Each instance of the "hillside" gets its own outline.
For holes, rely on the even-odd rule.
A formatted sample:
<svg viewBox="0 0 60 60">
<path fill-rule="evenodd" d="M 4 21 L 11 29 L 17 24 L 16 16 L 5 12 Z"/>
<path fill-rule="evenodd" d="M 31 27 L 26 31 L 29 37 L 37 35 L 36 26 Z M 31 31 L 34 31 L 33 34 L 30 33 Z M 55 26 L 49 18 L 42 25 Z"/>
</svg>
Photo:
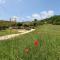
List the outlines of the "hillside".
<svg viewBox="0 0 60 60">
<path fill-rule="evenodd" d="M 42 20 L 50 24 L 59 25 L 60 25 L 60 15 L 57 15 L 52 17 Z"/>
<path fill-rule="evenodd" d="M 30 22 L 25 22 L 23 23 L 29 26 L 34 26 L 35 27 L 39 25 L 47 24 L 60 25 L 60 15 L 57 15 L 53 16 L 49 18 L 44 19 L 42 20 L 34 19 L 34 21 Z"/>
</svg>

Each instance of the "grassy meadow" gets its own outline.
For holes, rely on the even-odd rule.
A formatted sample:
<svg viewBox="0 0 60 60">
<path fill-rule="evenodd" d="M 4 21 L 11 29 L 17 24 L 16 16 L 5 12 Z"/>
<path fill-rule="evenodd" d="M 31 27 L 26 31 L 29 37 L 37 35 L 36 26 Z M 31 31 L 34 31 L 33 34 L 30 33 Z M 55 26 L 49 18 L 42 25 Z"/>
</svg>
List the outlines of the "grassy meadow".
<svg viewBox="0 0 60 60">
<path fill-rule="evenodd" d="M 45 24 L 47 25 L 42 25 L 37 27 L 35 31 L 24 35 L 21 35 L 17 37 L 4 41 L 0 41 L 0 60 L 60 60 L 60 25 L 51 25 L 47 24 L 49 25 Z M 37 40 L 39 41 L 39 45 L 37 47 L 34 45 L 34 41 Z M 28 48 L 29 49 L 28 53 L 25 52 L 25 48 Z"/>
<path fill-rule="evenodd" d="M 12 29 L 8 29 L 4 30 L 1 30 L 0 32 L 0 36 L 8 35 L 13 34 L 19 33 L 17 32 L 19 31 Z"/>
</svg>

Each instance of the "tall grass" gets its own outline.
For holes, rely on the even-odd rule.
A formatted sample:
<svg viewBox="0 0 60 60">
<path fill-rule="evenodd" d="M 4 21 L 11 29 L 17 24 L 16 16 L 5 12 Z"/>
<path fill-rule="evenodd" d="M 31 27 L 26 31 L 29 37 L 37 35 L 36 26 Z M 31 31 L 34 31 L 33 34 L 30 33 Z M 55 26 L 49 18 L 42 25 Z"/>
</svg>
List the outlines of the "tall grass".
<svg viewBox="0 0 60 60">
<path fill-rule="evenodd" d="M 4 35 L 14 34 L 18 33 L 18 31 L 13 29 L 8 29 L 4 30 L 1 30 L 0 32 L 0 36 L 6 36 Z"/>
<path fill-rule="evenodd" d="M 43 26 L 39 26 L 38 29 L 37 27 L 35 31 L 24 35 L 21 35 L 17 37 L 13 38 L 9 40 L 4 41 L 0 41 L 0 60 L 60 60 L 60 26 L 56 25 L 41 25 Z M 39 41 L 39 45 L 36 47 L 35 48 L 34 41 L 37 40 Z M 24 52 L 25 48 L 29 48 L 29 52 L 26 54 L 25 50 Z"/>
</svg>

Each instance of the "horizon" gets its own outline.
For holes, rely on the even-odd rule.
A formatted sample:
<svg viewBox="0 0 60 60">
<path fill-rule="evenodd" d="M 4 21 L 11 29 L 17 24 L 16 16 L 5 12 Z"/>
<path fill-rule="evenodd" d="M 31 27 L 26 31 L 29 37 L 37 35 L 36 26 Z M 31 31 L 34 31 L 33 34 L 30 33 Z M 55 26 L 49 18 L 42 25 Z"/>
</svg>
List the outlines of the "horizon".
<svg viewBox="0 0 60 60">
<path fill-rule="evenodd" d="M 10 20 L 3 20 L 5 19 L 1 20 L 0 18 L 0 21 L 11 21 L 22 22 L 33 22 L 36 18 L 32 20 L 30 20 L 26 21 L 28 20 L 22 21 L 17 21 L 17 18 L 16 20 L 10 19 L 12 20 L 8 19 Z M 45 18 L 46 19 L 52 18 L 51 17 L 60 16 L 60 15 L 56 15 L 49 17 Z M 45 19 L 41 19 L 39 20 L 37 18 L 37 22 L 38 21 L 44 20 Z"/>
<path fill-rule="evenodd" d="M 49 0 L 50 1 L 46 0 L 45 1 L 43 0 L 28 0 L 30 1 L 26 0 L 16 0 L 18 1 L 14 0 L 8 0 L 10 1 L 6 0 L 0 0 L 0 21 L 1 19 L 4 20 L 9 20 L 11 18 L 16 18 L 18 22 L 19 20 L 19 22 L 22 21 L 32 21 L 34 19 L 38 19 L 39 20 L 43 19 L 56 15 L 60 15 L 60 7 L 59 9 L 60 3 L 59 4 L 60 1 L 59 0 L 55 1 Z M 53 3 L 54 3 L 54 4 L 53 5 Z"/>
</svg>

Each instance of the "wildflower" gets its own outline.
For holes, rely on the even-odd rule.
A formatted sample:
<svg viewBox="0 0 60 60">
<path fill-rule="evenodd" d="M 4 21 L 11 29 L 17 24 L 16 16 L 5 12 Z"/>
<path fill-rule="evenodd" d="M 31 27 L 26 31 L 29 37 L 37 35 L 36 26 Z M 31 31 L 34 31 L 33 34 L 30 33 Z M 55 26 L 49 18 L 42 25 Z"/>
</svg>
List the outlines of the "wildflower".
<svg viewBox="0 0 60 60">
<path fill-rule="evenodd" d="M 34 43 L 35 46 L 38 46 L 39 44 L 38 40 L 35 40 Z"/>
</svg>

